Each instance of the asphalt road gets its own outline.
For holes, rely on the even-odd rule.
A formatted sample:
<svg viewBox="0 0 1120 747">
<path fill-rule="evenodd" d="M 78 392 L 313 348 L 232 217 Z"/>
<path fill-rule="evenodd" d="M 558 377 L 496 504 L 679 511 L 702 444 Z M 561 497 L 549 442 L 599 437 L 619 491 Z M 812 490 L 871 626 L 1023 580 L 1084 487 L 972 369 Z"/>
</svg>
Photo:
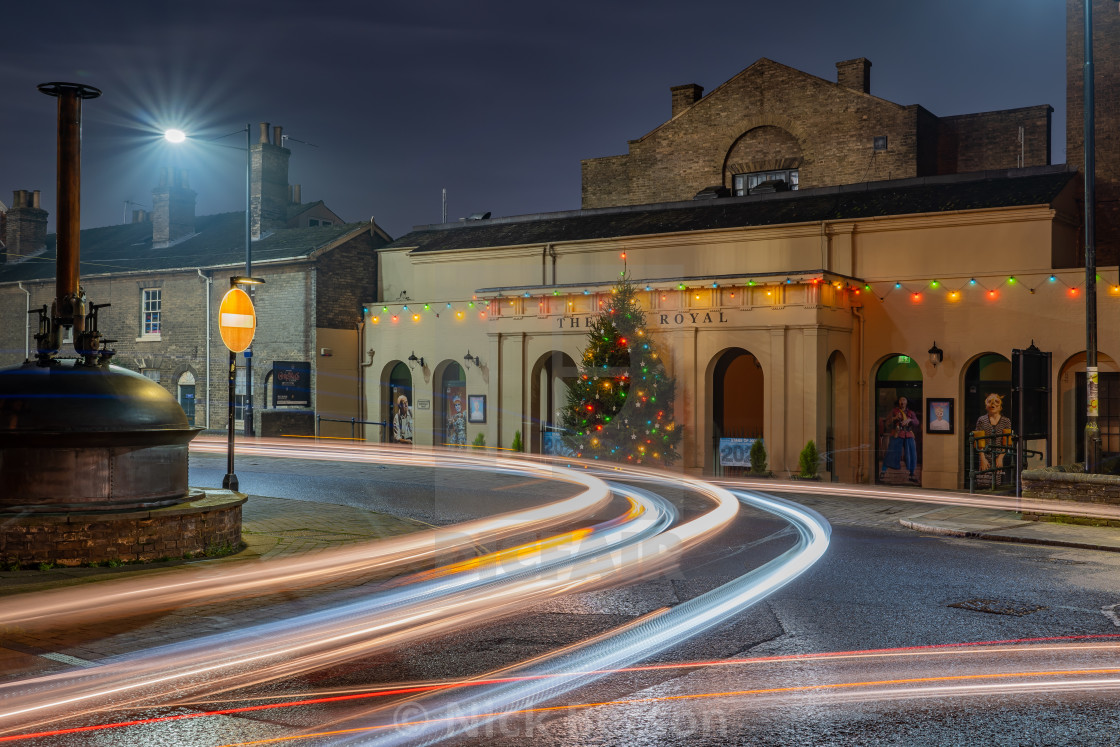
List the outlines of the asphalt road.
<svg viewBox="0 0 1120 747">
<path fill-rule="evenodd" d="M 925 536 L 897 526 L 889 504 L 865 499 L 806 499 L 833 523 L 832 545 L 822 561 L 794 583 L 740 617 L 656 658 L 661 663 L 781 656 L 902 647 L 1120 633 L 1103 609 L 1120 601 L 1120 554 Z M 1109 693 L 1079 690 L 1062 693 L 1002 692 L 941 697 L 835 698 L 812 692 L 787 700 L 744 695 L 668 701 L 659 698 L 828 682 L 839 675 L 834 667 L 801 663 L 783 670 L 737 666 L 699 667 L 609 675 L 563 697 L 566 704 L 645 698 L 641 703 L 509 717 L 455 738 L 455 743 L 636 745 L 941 744 L 1049 745 L 1118 743 L 1120 717 Z M 285 687 L 315 690 L 366 686 L 375 683 L 458 678 L 492 670 L 621 625 L 651 610 L 685 601 L 781 553 L 793 540 L 781 522 L 744 510 L 728 533 L 692 552 L 676 568 L 629 588 L 581 594 L 528 609 L 506 621 L 438 639 Z M 548 498 L 539 487 L 465 481 L 371 466 L 248 458 L 236 465 L 243 492 L 357 505 L 442 525 L 510 508 L 512 503 Z M 931 672 L 982 672 L 995 665 L 909 659 L 887 667 L 880 662 L 849 665 L 841 676 L 850 681 L 912 677 Z M 268 724 L 239 716 L 246 733 L 355 715 L 355 706 L 325 708 L 316 714 L 270 714 Z M 222 459 L 192 455 L 191 484 L 218 485 L 225 470 Z M 1117 664 L 1116 654 L 1088 653 L 1077 666 Z M 692 498 L 680 494 L 675 499 L 690 511 Z"/>
</svg>

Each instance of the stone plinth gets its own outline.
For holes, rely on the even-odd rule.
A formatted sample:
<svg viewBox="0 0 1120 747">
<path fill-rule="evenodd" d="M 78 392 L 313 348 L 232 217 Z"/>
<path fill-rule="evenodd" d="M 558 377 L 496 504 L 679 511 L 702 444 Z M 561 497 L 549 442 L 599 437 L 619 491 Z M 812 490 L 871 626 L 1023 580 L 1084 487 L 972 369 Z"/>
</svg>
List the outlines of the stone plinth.
<svg viewBox="0 0 1120 747">
<path fill-rule="evenodd" d="M 43 563 L 72 567 L 92 563 L 149 561 L 233 550 L 241 548 L 242 508 L 247 496 L 227 490 L 191 489 L 188 501 L 172 506 L 147 510 L 26 514 L 0 514 L 0 564 L 30 567 Z"/>
</svg>

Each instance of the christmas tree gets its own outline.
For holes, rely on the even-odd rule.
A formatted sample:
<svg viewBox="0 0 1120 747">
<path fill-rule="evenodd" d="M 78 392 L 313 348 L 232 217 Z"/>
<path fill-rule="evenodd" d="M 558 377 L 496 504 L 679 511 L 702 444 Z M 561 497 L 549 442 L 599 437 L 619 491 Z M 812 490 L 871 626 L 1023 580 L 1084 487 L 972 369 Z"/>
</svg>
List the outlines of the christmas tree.
<svg viewBox="0 0 1120 747">
<path fill-rule="evenodd" d="M 610 302 L 591 327 L 579 374 L 570 387 L 567 404 L 561 412 L 565 441 L 577 456 L 636 464 L 651 463 L 671 464 L 680 457 L 676 449 L 683 432 L 673 420 L 676 381 L 669 376 L 652 340 L 645 328 L 645 317 L 635 297 L 635 287 L 624 277 L 612 290 Z"/>
</svg>

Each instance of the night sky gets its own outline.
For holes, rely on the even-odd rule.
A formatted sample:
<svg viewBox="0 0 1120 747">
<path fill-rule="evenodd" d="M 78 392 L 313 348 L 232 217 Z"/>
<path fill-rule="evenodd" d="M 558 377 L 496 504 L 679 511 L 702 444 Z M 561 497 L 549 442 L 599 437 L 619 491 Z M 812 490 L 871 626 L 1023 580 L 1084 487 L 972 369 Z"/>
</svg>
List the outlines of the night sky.
<svg viewBox="0 0 1120 747">
<path fill-rule="evenodd" d="M 421 2 L 393 4 L 346 0 L 327 2 L 123 2 L 5 2 L 2 16 L 4 53 L 0 65 L 0 200 L 9 205 L 14 189 L 40 189 L 54 229 L 56 104 L 35 87 L 50 80 L 86 83 L 103 89 L 103 97 L 84 103 L 82 227 L 120 224 L 126 199 L 149 209 L 160 165 L 188 167 L 200 214 L 244 210 L 244 125 L 264 121 L 284 126 L 291 152 L 290 182 L 302 184 L 304 202 L 322 199 L 348 222 L 375 218 L 393 237 L 441 218 L 441 188 L 447 188 L 449 221 L 483 210 L 502 216 L 580 208 L 580 159 L 627 153 L 627 144 L 670 118 L 670 86 L 696 82 L 708 92 L 764 56 L 834 82 L 836 61 L 864 56 L 872 61 L 871 93 L 899 104 L 920 104 L 938 116 L 1044 104 L 1054 106 L 1053 162 L 1065 161 L 1065 3 L 1060 0 L 916 0 L 640 2 Z M 158 133 L 175 125 L 197 138 L 178 148 L 162 141 Z"/>
</svg>

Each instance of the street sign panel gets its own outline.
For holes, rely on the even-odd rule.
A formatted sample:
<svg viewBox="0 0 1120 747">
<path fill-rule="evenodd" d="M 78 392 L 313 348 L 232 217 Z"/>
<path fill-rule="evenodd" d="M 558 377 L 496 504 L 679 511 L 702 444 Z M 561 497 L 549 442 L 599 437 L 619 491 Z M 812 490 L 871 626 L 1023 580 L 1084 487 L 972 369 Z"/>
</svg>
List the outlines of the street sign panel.
<svg viewBox="0 0 1120 747">
<path fill-rule="evenodd" d="M 222 299 L 219 310 L 219 328 L 222 339 L 226 346 L 233 352 L 242 352 L 249 347 L 255 335 L 256 321 L 255 310 L 251 299 L 245 291 L 239 288 L 231 288 Z"/>
</svg>

